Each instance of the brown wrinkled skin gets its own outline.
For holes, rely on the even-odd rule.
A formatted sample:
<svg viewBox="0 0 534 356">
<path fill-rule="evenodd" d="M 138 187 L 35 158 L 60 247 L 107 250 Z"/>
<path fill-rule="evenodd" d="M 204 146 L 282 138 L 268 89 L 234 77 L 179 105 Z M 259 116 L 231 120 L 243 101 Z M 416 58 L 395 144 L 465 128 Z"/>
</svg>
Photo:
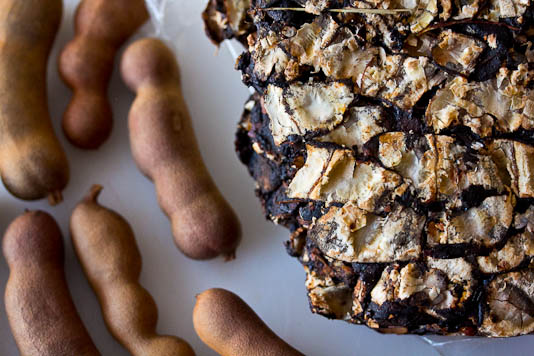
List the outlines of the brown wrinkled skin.
<svg viewBox="0 0 534 356">
<path fill-rule="evenodd" d="M 141 258 L 132 229 L 126 220 L 118 214 L 98 204 L 97 199 L 102 187 L 94 185 L 86 197 L 77 205 L 71 217 L 70 228 L 73 244 L 79 260 L 89 281 L 99 300 L 107 327 L 115 338 L 134 356 L 193 356 L 194 352 L 186 342 L 174 336 L 163 336 L 156 334 L 158 312 L 157 307 L 152 297 L 139 283 L 142 264 Z"/>
<path fill-rule="evenodd" d="M 229 291 L 222 289 L 210 289 L 198 295 L 193 314 L 193 321 L 196 332 L 202 341 L 222 356 L 303 356 L 303 354 L 293 348 L 275 334 L 241 298 Z"/>
<path fill-rule="evenodd" d="M 26 200 L 35 200 L 48 197 L 52 205 L 62 201 L 61 192 L 67 184 L 69 177 L 69 170 L 66 156 L 53 130 L 47 104 L 46 72 L 48 57 L 61 20 L 62 12 L 62 0 L 27 0 L 23 1 L 9 0 L 0 0 L 0 32 L 2 39 L 0 43 L 0 174 L 7 189 L 16 197 Z"/>
<path fill-rule="evenodd" d="M 121 68 L 123 79 L 132 90 L 138 93 L 130 111 L 129 118 L 130 143 L 133 156 L 140 170 L 150 179 L 154 181 L 160 206 L 170 219 L 176 244 L 188 257 L 195 259 L 210 259 L 223 254 L 228 259 L 233 258 L 241 237 L 241 228 L 237 216 L 217 188 L 203 162 L 194 133 L 190 116 L 180 88 L 179 71 L 173 52 L 157 39 L 144 39 L 136 42 L 127 49 L 122 59 Z"/>
<path fill-rule="evenodd" d="M 64 272 L 64 254 L 62 237 L 58 225 L 50 215 L 41 211 L 32 211 L 22 215 L 11 223 L 3 237 L 3 252 L 9 266 L 10 274 L 5 293 L 6 310 L 13 335 L 22 356 L 87 356 L 100 355 L 91 339 L 78 314 L 69 292 Z"/>
<path fill-rule="evenodd" d="M 59 58 L 59 71 L 63 80 L 73 91 L 73 97 L 64 115 L 62 124 L 65 135 L 73 145 L 85 149 L 97 149 L 109 138 L 112 128 L 112 108 L 107 96 L 107 91 L 113 68 L 114 59 L 118 50 L 122 45 L 149 17 L 143 0 L 83 0 L 78 7 L 75 16 L 75 38 L 65 46 Z"/>
</svg>

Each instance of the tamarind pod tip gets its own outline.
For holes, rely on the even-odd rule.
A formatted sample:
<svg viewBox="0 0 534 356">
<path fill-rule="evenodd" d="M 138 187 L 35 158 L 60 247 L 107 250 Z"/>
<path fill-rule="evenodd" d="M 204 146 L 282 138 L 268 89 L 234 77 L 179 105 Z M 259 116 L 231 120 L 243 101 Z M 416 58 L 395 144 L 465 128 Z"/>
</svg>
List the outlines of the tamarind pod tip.
<svg viewBox="0 0 534 356">
<path fill-rule="evenodd" d="M 55 206 L 62 202 L 63 200 L 62 192 L 59 190 L 51 192 L 48 196 L 48 201 L 51 206 Z"/>
<path fill-rule="evenodd" d="M 94 184 L 90 189 L 84 198 L 84 202 L 92 202 L 96 203 L 100 194 L 103 189 L 103 186 L 98 184 Z"/>
<path fill-rule="evenodd" d="M 223 255 L 225 263 L 226 262 L 230 262 L 236 259 L 236 250 L 234 250 L 231 252 Z"/>
</svg>

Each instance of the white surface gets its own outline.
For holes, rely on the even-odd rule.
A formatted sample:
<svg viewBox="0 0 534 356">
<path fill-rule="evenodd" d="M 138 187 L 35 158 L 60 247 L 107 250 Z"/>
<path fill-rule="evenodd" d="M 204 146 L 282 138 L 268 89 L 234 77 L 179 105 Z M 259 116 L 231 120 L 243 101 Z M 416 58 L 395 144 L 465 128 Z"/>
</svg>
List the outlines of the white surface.
<svg viewBox="0 0 534 356">
<path fill-rule="evenodd" d="M 254 183 L 234 154 L 233 141 L 235 126 L 249 91 L 241 84 L 239 74 L 233 70 L 233 58 L 224 46 L 217 57 L 215 49 L 204 36 L 200 15 L 205 1 L 177 0 L 164 12 L 167 22 L 174 18 L 187 26 L 173 34 L 183 77 L 183 85 L 205 161 L 222 191 L 237 210 L 244 228 L 244 237 L 235 261 L 226 264 L 220 259 L 208 262 L 197 262 L 186 259 L 173 245 L 168 222 L 157 205 L 153 185 L 138 172 L 130 155 L 127 131 L 127 111 L 133 97 L 122 83 L 115 69 L 111 90 L 116 124 L 111 139 L 98 152 L 87 152 L 75 149 L 66 142 L 59 129 L 61 115 L 69 100 L 70 92 L 59 80 L 56 69 L 58 51 L 72 36 L 72 15 L 76 1 L 66 1 L 63 24 L 50 62 L 49 85 L 51 111 L 55 126 L 68 153 L 72 174 L 71 181 L 65 193 L 65 202 L 53 209 L 43 202 L 31 203 L 17 201 L 0 188 L 0 227 L 3 231 L 11 220 L 26 209 L 43 209 L 55 215 L 65 234 L 66 268 L 69 285 L 79 311 L 97 346 L 103 355 L 128 355 L 111 337 L 104 326 L 98 304 L 76 260 L 68 234 L 68 220 L 71 209 L 93 183 L 102 183 L 105 188 L 100 202 L 122 214 L 133 226 L 144 261 L 141 282 L 155 298 L 160 312 L 158 332 L 181 336 L 190 342 L 198 355 L 214 355 L 195 335 L 191 320 L 191 314 L 196 294 L 210 287 L 224 287 L 237 293 L 250 304 L 273 330 L 307 355 L 439 355 L 437 351 L 416 336 L 384 336 L 365 328 L 323 318 L 310 313 L 304 287 L 304 272 L 297 261 L 287 256 L 282 243 L 287 237 L 287 231 L 264 220 L 259 204 L 253 192 Z M 447 354 L 466 355 L 513 355 L 534 347 L 533 336 L 505 340 L 484 340 L 474 343 L 458 343 L 448 346 Z M 0 308 L 0 355 L 17 355 L 16 347 L 9 330 L 4 308 Z M 0 285 L 4 286 L 9 274 L 4 259 L 0 257 Z"/>
</svg>

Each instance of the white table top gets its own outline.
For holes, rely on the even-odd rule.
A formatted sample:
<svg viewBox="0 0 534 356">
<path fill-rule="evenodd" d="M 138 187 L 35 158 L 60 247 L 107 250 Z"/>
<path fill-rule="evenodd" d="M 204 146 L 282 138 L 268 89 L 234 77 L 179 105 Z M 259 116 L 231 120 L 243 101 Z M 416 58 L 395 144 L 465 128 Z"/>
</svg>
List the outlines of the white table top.
<svg viewBox="0 0 534 356">
<path fill-rule="evenodd" d="M 60 120 L 71 94 L 58 77 L 56 65 L 59 50 L 72 36 L 72 16 L 77 0 L 65 0 L 64 20 L 52 54 L 49 69 L 49 100 L 54 124 L 67 151 L 71 165 L 71 181 L 64 194 L 66 199 L 59 207 L 51 208 L 44 202 L 31 203 L 18 201 L 0 187 L 0 227 L 3 231 L 11 221 L 25 209 L 45 209 L 56 217 L 65 235 L 67 279 L 76 305 L 95 343 L 103 355 L 124 355 L 128 354 L 110 335 L 105 327 L 97 301 L 85 278 L 74 254 L 68 233 L 68 218 L 73 207 L 94 182 L 104 185 L 101 202 L 124 216 L 133 226 L 143 259 L 141 282 L 153 296 L 158 305 L 160 314 L 157 332 L 177 335 L 187 340 L 199 355 L 215 355 L 194 333 L 191 317 L 195 295 L 210 287 L 223 287 L 234 291 L 247 301 L 276 333 L 307 355 L 426 355 L 452 354 L 459 355 L 514 355 L 534 347 L 534 337 L 530 336 L 505 340 L 485 340 L 453 343 L 436 350 L 419 336 L 384 336 L 362 326 L 355 326 L 339 321 L 332 321 L 310 313 L 304 285 L 305 274 L 299 263 L 286 254 L 283 243 L 288 237 L 287 231 L 265 220 L 254 192 L 254 183 L 235 155 L 233 143 L 235 128 L 249 91 L 241 84 L 239 73 L 233 70 L 234 61 L 227 47 L 223 46 L 218 53 L 205 36 L 200 16 L 206 1 L 171 0 L 164 13 L 166 23 L 172 23 L 171 35 L 181 67 L 184 92 L 194 121 L 194 125 L 205 161 L 221 190 L 235 208 L 243 224 L 244 236 L 235 261 L 225 264 L 222 259 L 206 262 L 189 261 L 174 247 L 168 221 L 158 207 L 152 184 L 139 173 L 130 155 L 127 128 L 127 112 L 133 96 L 121 81 L 116 67 L 110 90 L 115 118 L 115 126 L 111 139 L 97 152 L 80 151 L 68 144 L 60 131 Z M 0 355 L 17 355 L 17 349 L 10 332 L 4 308 L 0 306 Z M 0 285 L 5 286 L 9 273 L 5 260 L 0 256 Z M 152 26 L 146 25 L 142 32 L 153 33 Z M 436 338 L 447 342 L 450 338 Z"/>
</svg>

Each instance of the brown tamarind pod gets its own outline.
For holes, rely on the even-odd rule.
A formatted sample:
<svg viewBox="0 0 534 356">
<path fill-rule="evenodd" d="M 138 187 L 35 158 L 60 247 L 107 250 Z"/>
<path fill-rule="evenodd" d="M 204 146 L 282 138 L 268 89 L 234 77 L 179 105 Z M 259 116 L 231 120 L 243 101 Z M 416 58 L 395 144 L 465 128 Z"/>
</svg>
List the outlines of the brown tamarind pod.
<svg viewBox="0 0 534 356">
<path fill-rule="evenodd" d="M 193 321 L 195 330 L 202 341 L 222 356 L 304 356 L 296 350 L 276 335 L 243 300 L 232 292 L 222 289 L 210 289 L 198 295 L 193 314 Z"/>
<path fill-rule="evenodd" d="M 130 143 L 133 156 L 140 170 L 154 182 L 160 206 L 171 221 L 175 243 L 184 254 L 193 259 L 209 259 L 222 255 L 229 259 L 233 258 L 241 237 L 241 227 L 235 212 L 219 191 L 203 162 L 194 133 L 190 116 L 181 91 L 179 69 L 173 53 L 161 40 L 150 38 L 138 40 L 128 47 L 123 56 L 121 64 L 121 70 L 124 81 L 137 95 L 129 114 L 129 123 Z"/>
<path fill-rule="evenodd" d="M 69 180 L 69 168 L 67 158 L 54 132 L 48 108 L 46 79 L 48 58 L 61 21 L 62 13 L 62 0 L 43 0 L 0 0 L 0 78 L 0 175 L 8 191 L 18 198 L 26 200 L 35 200 L 47 197 L 52 205 L 62 201 L 62 192 Z"/>
<path fill-rule="evenodd" d="M 3 252 L 8 264 L 10 271 L 5 293 L 5 304 L 10 326 L 21 356 L 91 356 L 100 355 L 81 320 L 73 302 L 66 282 L 64 270 L 64 255 L 62 235 L 56 221 L 48 214 L 41 211 L 30 211 L 20 216 L 11 223 L 3 237 Z"/>
<path fill-rule="evenodd" d="M 142 24 L 146 22 L 149 16 L 143 0 L 82 0 L 77 9 L 75 16 L 75 38 L 64 47 L 59 59 L 59 72 L 64 81 L 73 91 L 73 96 L 64 114 L 62 124 L 65 135 L 72 144 L 82 149 L 97 149 L 109 138 L 112 128 L 112 110 L 107 93 L 109 83 L 112 73 L 114 60 L 118 50 L 122 45 Z"/>
<path fill-rule="evenodd" d="M 106 325 L 114 337 L 134 356 L 191 356 L 195 354 L 186 342 L 174 336 L 163 336 L 156 333 L 158 314 L 157 307 L 152 297 L 139 283 L 142 261 L 132 229 L 126 220 L 117 213 L 100 205 L 97 199 L 103 187 L 95 185 L 84 199 L 76 206 L 71 217 L 70 226 L 71 236 L 76 253 L 86 275 L 100 303 Z"/>
</svg>

